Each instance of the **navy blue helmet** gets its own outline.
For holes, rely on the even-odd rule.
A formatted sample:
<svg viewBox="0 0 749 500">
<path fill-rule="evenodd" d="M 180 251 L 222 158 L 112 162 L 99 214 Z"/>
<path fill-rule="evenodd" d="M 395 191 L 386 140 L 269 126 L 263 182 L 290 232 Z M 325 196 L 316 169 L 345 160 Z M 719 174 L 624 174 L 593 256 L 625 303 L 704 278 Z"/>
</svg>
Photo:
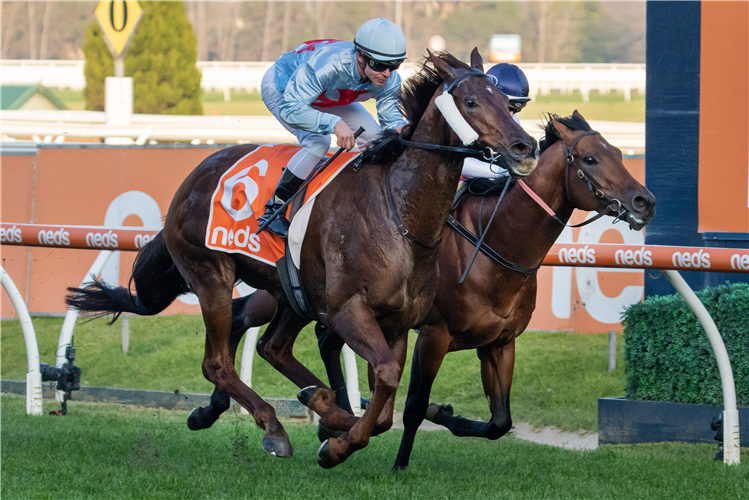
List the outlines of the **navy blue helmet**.
<svg viewBox="0 0 749 500">
<path fill-rule="evenodd" d="M 529 86 L 528 81 L 523 71 L 514 64 L 504 63 L 499 63 L 490 68 L 486 73 L 495 80 L 495 86 L 509 98 L 511 111 L 518 113 L 531 99 L 528 97 L 529 93 Z"/>
</svg>

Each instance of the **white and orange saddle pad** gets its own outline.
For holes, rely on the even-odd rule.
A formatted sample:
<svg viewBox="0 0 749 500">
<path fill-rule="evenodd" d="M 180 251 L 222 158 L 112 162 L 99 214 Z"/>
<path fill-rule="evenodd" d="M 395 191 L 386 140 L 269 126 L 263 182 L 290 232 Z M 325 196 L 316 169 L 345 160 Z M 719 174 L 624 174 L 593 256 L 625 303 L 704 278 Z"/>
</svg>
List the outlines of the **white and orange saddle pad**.
<svg viewBox="0 0 749 500">
<path fill-rule="evenodd" d="M 222 175 L 211 201 L 211 207 L 205 242 L 208 248 L 229 253 L 240 253 L 274 266 L 285 253 L 284 240 L 266 231 L 255 234 L 259 226 L 257 218 L 264 214 L 266 203 L 270 198 L 289 160 L 300 148 L 296 146 L 282 144 L 261 146 L 240 159 Z M 315 197 L 329 182 L 339 174 L 358 153 L 343 152 L 309 184 L 303 205 L 294 218 L 289 233 L 289 247 L 295 264 L 299 268 L 299 256 L 304 235 Z"/>
</svg>

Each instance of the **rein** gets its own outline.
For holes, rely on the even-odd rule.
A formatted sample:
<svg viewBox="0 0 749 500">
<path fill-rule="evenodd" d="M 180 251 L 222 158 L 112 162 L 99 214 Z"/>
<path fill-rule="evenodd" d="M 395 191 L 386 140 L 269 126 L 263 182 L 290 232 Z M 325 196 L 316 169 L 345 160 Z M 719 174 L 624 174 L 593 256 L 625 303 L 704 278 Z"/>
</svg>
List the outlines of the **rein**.
<svg viewBox="0 0 749 500">
<path fill-rule="evenodd" d="M 487 162 L 494 163 L 503 155 L 498 153 L 488 146 L 482 149 L 476 148 L 457 147 L 409 141 L 399 135 L 398 140 L 403 146 L 432 151 L 441 151 L 455 153 L 473 157 Z M 393 220 L 401 234 L 418 245 L 426 249 L 435 249 L 439 246 L 441 239 L 433 246 L 428 245 L 420 241 L 412 235 L 404 225 L 397 212 L 391 189 L 390 172 L 388 168 L 386 175 L 386 188 Z M 471 76 L 479 76 L 488 77 L 484 72 L 477 70 L 472 70 L 459 76 L 448 86 L 446 82 L 444 84 L 444 93 L 452 95 L 453 90 L 465 79 Z M 361 167 L 361 163 L 353 167 L 357 172 Z M 454 112 L 458 112 L 453 103 Z M 475 257 L 475 253 L 472 262 Z"/>
<path fill-rule="evenodd" d="M 391 189 L 390 172 L 391 169 L 387 169 L 386 176 L 386 187 L 388 199 L 392 215 L 392 218 L 396 225 L 400 234 L 420 246 L 426 249 L 432 250 L 437 248 L 441 242 L 441 237 L 437 242 L 437 243 L 431 246 L 422 242 L 413 236 L 404 225 L 397 212 Z"/>
</svg>

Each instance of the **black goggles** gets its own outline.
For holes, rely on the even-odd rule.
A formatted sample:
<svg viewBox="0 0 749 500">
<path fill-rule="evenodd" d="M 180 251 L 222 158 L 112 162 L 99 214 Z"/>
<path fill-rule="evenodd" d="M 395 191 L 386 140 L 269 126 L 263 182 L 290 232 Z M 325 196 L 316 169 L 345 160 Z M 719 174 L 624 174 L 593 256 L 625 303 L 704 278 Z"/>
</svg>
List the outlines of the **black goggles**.
<svg viewBox="0 0 749 500">
<path fill-rule="evenodd" d="M 373 71 L 378 72 L 383 72 L 387 70 L 393 71 L 397 70 L 400 66 L 404 60 L 383 61 L 385 62 L 378 61 L 370 57 L 365 55 L 366 63 Z"/>
<path fill-rule="evenodd" d="M 516 101 L 510 100 L 509 103 L 509 109 L 511 112 L 518 113 L 526 106 L 528 102 L 526 101 Z"/>
</svg>

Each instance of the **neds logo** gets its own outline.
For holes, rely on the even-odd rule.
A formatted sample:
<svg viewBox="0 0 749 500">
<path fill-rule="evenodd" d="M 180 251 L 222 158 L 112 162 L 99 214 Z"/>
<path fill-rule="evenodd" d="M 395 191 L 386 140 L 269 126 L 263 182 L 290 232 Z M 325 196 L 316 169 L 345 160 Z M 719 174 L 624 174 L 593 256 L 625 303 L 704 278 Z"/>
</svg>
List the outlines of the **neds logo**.
<svg viewBox="0 0 749 500">
<path fill-rule="evenodd" d="M 643 247 L 637 251 L 629 250 L 617 250 L 615 253 L 615 261 L 617 264 L 636 265 L 641 265 L 652 266 L 652 252 Z"/>
<path fill-rule="evenodd" d="M 694 253 L 684 252 L 683 253 L 677 252 L 673 253 L 672 258 L 672 262 L 674 266 L 690 268 L 690 267 L 699 268 L 710 268 L 711 264 L 709 259 L 711 255 L 703 250 Z"/>
<path fill-rule="evenodd" d="M 49 231 L 39 231 L 38 236 L 38 240 L 40 244 L 47 245 L 61 245 L 68 246 L 70 245 L 69 232 L 62 228 L 57 231 L 47 230 Z"/>
<path fill-rule="evenodd" d="M 749 255 L 745 254 L 745 255 L 736 254 L 732 255 L 730 260 L 732 269 L 749 270 Z"/>
<path fill-rule="evenodd" d="M 140 249 L 153 239 L 156 235 L 152 236 L 147 234 L 139 234 L 135 236 L 134 241 L 136 248 Z"/>
<path fill-rule="evenodd" d="M 573 263 L 583 264 L 588 263 L 593 264 L 596 262 L 595 255 L 595 250 L 590 248 L 587 244 L 582 248 L 562 248 L 559 252 L 559 259 L 561 263 Z"/>
<path fill-rule="evenodd" d="M 95 247 L 102 248 L 102 247 L 109 248 L 118 247 L 118 240 L 117 242 L 118 235 L 111 230 L 106 233 L 93 232 L 87 233 L 85 239 L 87 246 L 91 247 Z"/>
<path fill-rule="evenodd" d="M 216 227 L 213 232 L 211 242 L 214 246 L 219 236 L 221 237 L 221 245 L 226 246 L 235 245 L 241 248 L 247 248 L 251 252 L 259 252 L 261 248 L 260 241 L 260 236 L 252 232 L 252 231 L 247 225 L 245 229 L 241 229 L 235 232 L 232 230 L 227 231 L 225 227 Z"/>
<path fill-rule="evenodd" d="M 0 243 L 22 243 L 21 230 L 14 225 L 10 228 L 0 228 Z"/>
</svg>

